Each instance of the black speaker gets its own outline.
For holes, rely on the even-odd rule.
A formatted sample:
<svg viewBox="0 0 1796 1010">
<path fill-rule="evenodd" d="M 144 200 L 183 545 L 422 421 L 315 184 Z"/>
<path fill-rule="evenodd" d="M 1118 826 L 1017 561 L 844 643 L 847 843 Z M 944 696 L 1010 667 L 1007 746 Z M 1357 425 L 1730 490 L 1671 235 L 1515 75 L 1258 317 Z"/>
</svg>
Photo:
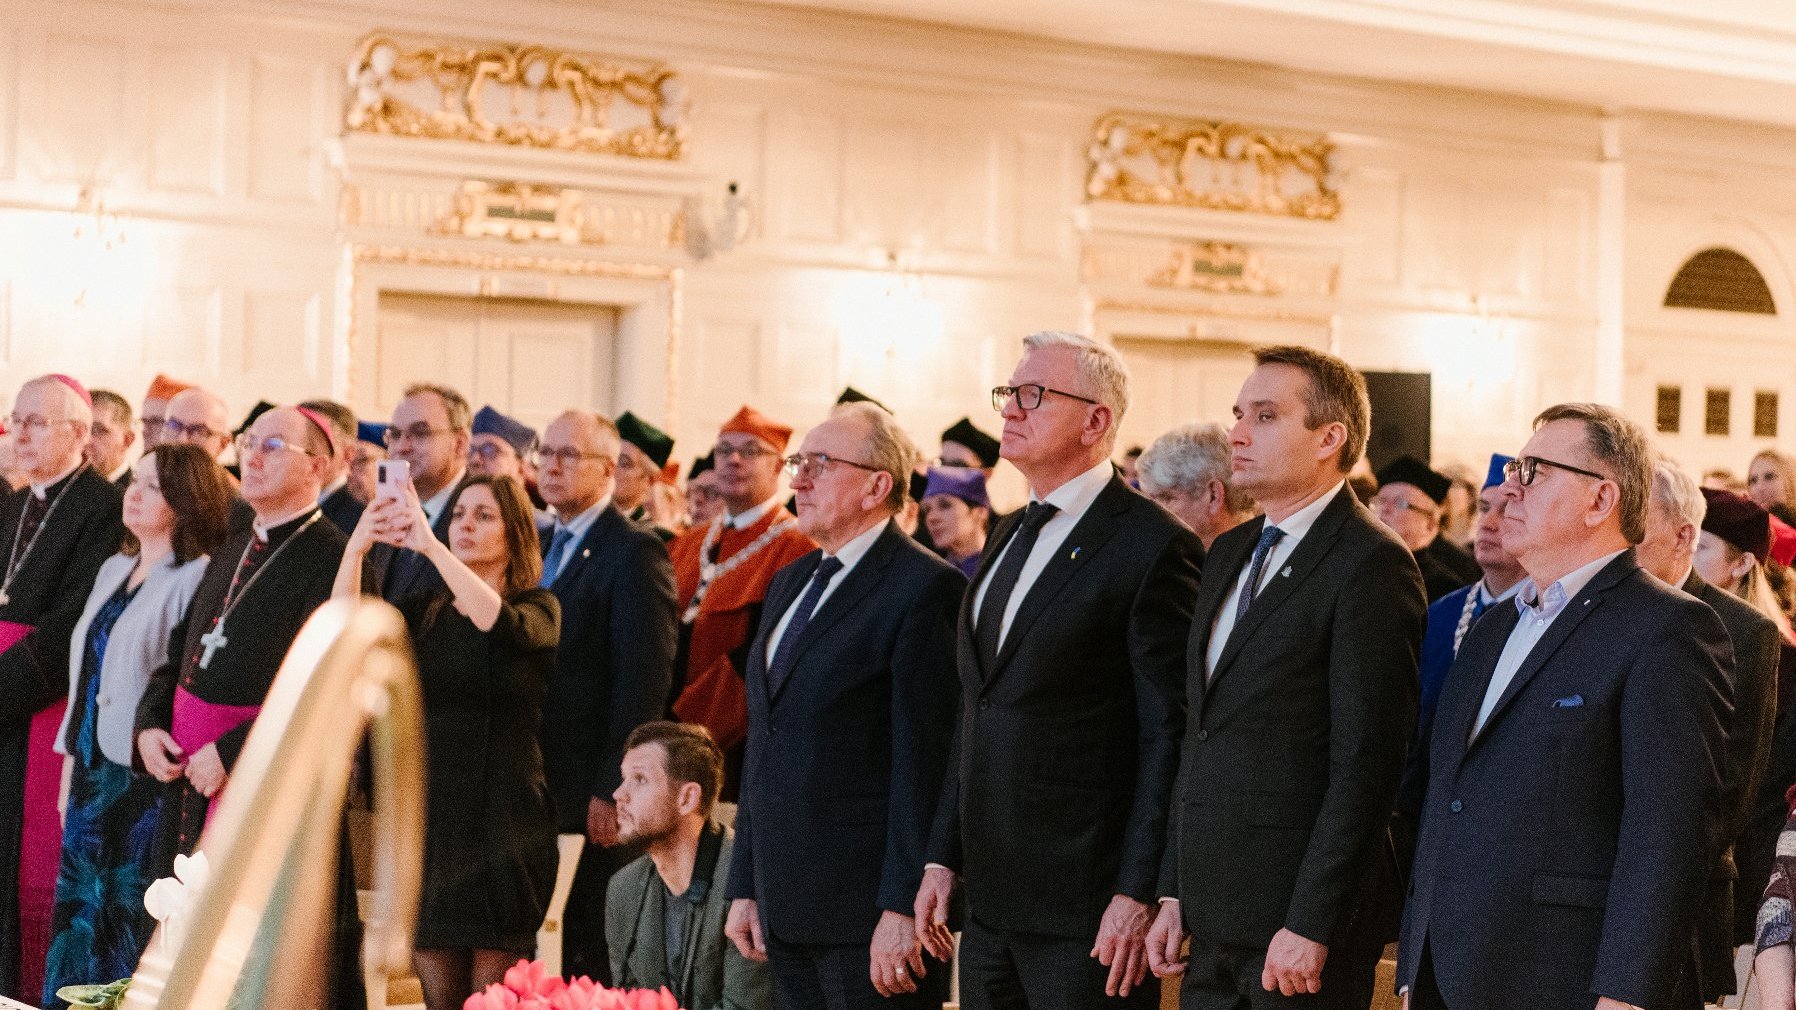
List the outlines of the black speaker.
<svg viewBox="0 0 1796 1010">
<path fill-rule="evenodd" d="M 1367 451 L 1372 468 L 1377 471 L 1396 459 L 1408 455 L 1426 463 L 1431 462 L 1431 374 L 1410 372 L 1363 372 L 1371 404 L 1371 429 Z"/>
</svg>

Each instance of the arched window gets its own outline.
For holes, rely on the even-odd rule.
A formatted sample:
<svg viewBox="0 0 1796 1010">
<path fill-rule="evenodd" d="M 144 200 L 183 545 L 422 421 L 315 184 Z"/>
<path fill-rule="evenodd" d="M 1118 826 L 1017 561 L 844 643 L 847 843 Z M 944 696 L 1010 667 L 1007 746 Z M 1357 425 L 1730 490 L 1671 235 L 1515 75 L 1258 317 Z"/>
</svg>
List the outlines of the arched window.
<svg viewBox="0 0 1796 1010">
<path fill-rule="evenodd" d="M 1743 313 L 1776 315 L 1776 307 L 1770 290 L 1762 274 L 1744 255 L 1728 248 L 1709 248 L 1695 254 L 1680 269 L 1672 281 L 1663 302 L 1666 307 L 1694 308 Z"/>
</svg>

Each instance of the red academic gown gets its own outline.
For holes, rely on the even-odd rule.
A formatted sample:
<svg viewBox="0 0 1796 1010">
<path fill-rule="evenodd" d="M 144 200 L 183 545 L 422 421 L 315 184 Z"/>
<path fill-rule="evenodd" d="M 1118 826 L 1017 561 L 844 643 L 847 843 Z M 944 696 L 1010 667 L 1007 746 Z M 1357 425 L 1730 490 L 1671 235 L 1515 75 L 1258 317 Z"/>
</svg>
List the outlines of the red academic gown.
<svg viewBox="0 0 1796 1010">
<path fill-rule="evenodd" d="M 740 768 L 740 751 L 747 734 L 746 690 L 739 660 L 756 632 L 764 596 L 776 571 L 816 548 L 814 542 L 796 529 L 793 515 L 780 506 L 743 530 L 723 530 L 718 538 L 716 562 L 722 567 L 778 524 L 788 527 L 729 570 L 720 574 L 710 585 L 693 620 L 681 629 L 689 635 L 681 691 L 673 705 L 674 713 L 680 720 L 705 725 L 732 760 L 725 795 L 734 795 L 734 769 Z M 700 583 L 701 555 L 708 527 L 698 527 L 681 534 L 669 544 L 680 610 L 683 617 Z"/>
</svg>

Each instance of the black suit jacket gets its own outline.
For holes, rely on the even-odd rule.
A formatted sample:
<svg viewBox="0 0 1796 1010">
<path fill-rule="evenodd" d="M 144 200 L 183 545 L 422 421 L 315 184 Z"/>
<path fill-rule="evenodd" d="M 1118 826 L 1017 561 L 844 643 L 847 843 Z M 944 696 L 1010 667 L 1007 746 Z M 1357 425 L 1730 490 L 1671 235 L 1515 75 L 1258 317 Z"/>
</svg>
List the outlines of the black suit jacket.
<svg viewBox="0 0 1796 1010">
<path fill-rule="evenodd" d="M 749 728 L 744 778 L 736 824 L 738 848 L 730 873 L 728 897 L 757 899 L 764 925 L 784 942 L 821 944 L 868 943 L 883 909 L 910 916 L 925 864 L 928 839 L 949 754 L 958 702 L 954 622 L 966 584 L 962 575 L 889 523 L 815 613 L 797 642 L 794 667 L 776 695 L 770 688 L 766 657 L 773 630 L 809 584 L 823 553 L 817 550 L 784 567 L 771 581 L 746 670 Z"/>
<path fill-rule="evenodd" d="M 1444 687 L 1432 734 L 1430 774 L 1400 948 L 1397 984 L 1412 985 L 1425 944 L 1447 1004 L 1457 1008 L 1589 1009 L 1598 994 L 1653 1009 L 1665 1005 L 1690 957 L 1692 924 L 1713 861 L 1729 700 L 1730 646 L 1723 626 L 1712 609 L 1644 573 L 1629 549 L 1602 568 L 1562 610 L 1521 664 L 1475 740 L 1469 736 L 1496 665 L 1520 617 L 1513 604 L 1490 613 L 1469 631 Z"/>
<path fill-rule="evenodd" d="M 406 548 L 396 548 L 389 544 L 377 543 L 370 548 L 364 570 L 372 573 L 381 597 L 395 605 L 411 597 L 430 594 L 447 588 L 435 566 L 423 555 Z M 448 543 L 451 523 L 451 510 L 446 503 L 441 513 L 432 524 L 432 532 L 440 542 Z M 456 496 L 452 493 L 447 501 L 452 502 Z"/>
<path fill-rule="evenodd" d="M 562 607 L 561 639 L 545 706 L 540 736 L 546 775 L 562 832 L 584 833 L 589 802 L 594 796 L 608 801 L 621 780 L 620 765 L 626 738 L 639 724 L 661 718 L 669 689 L 678 629 L 673 573 L 666 549 L 654 533 L 630 522 L 613 507 L 607 506 L 571 551 L 550 588 Z"/>
<path fill-rule="evenodd" d="M 1164 894 L 1179 898 L 1186 927 L 1207 942 L 1264 949 L 1280 928 L 1334 947 L 1367 912 L 1373 883 L 1389 880 L 1392 855 L 1387 827 L 1416 716 L 1418 656 L 1426 609 L 1418 568 L 1407 549 L 1343 486 L 1231 631 L 1211 677 L 1205 667 L 1219 608 L 1236 605 L 1235 586 L 1266 524 L 1263 516 L 1223 535 L 1212 546 L 1187 648 L 1189 712 Z M 1388 925 L 1395 925 L 1395 886 L 1385 888 Z"/>
<path fill-rule="evenodd" d="M 1184 717 L 1183 674 L 1201 550 L 1198 539 L 1169 514 L 1113 476 L 1023 598 L 992 669 L 982 666 L 973 641 L 976 593 L 1019 525 L 1021 510 L 1000 523 L 957 618 L 957 664 L 961 681 L 961 708 L 955 748 L 932 833 L 930 860 L 961 872 L 969 912 L 987 927 L 1063 937 L 1091 937 L 1112 896 L 1119 893 L 1150 903 L 1154 900 Z"/>
<path fill-rule="evenodd" d="M 352 496 L 346 484 L 324 498 L 319 505 L 326 518 L 339 528 L 347 536 L 352 534 L 365 509 L 365 505 Z"/>
</svg>

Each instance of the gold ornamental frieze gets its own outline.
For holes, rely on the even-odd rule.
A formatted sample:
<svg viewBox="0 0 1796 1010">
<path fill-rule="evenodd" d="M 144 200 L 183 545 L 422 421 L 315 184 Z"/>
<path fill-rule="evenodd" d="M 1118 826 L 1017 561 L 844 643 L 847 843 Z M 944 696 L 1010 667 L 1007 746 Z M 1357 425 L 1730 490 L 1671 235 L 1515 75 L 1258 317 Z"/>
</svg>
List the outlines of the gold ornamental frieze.
<svg viewBox="0 0 1796 1010">
<path fill-rule="evenodd" d="M 444 41 L 411 44 L 382 33 L 362 40 L 349 67 L 350 93 L 344 124 L 346 131 L 466 141 L 670 161 L 682 158 L 685 152 L 687 103 L 684 83 L 672 69 L 662 65 L 636 65 L 607 57 L 566 52 L 542 46 Z"/>
<path fill-rule="evenodd" d="M 1148 286 L 1228 294 L 1274 295 L 1281 293 L 1283 285 L 1267 274 L 1263 257 L 1259 252 L 1237 244 L 1216 242 L 1184 242 L 1175 244 L 1169 263 L 1145 279 Z"/>
<path fill-rule="evenodd" d="M 1330 184 L 1330 160 L 1334 145 L 1324 137 L 1278 133 L 1238 123 L 1167 119 L 1113 112 L 1098 119 L 1087 154 L 1090 165 L 1086 188 L 1089 199 L 1231 211 L 1331 221 L 1341 212 L 1341 196 Z"/>
</svg>

